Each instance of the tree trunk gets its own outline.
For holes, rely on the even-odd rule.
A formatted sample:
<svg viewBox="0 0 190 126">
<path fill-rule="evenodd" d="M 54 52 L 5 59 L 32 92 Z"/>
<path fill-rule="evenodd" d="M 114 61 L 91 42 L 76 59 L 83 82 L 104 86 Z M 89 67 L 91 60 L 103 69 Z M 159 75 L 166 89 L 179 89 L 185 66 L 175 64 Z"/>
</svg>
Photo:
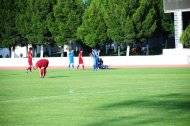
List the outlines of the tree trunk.
<svg viewBox="0 0 190 126">
<path fill-rule="evenodd" d="M 123 50 L 124 48 L 123 44 L 120 44 L 120 49 Z"/>
<path fill-rule="evenodd" d="M 118 45 L 118 56 L 120 56 L 120 45 Z"/>
<path fill-rule="evenodd" d="M 28 54 L 28 44 L 26 44 L 26 57 L 29 57 L 27 56 Z"/>
<path fill-rule="evenodd" d="M 129 56 L 130 49 L 130 45 L 128 43 L 127 45 L 126 56 Z"/>
<path fill-rule="evenodd" d="M 15 58 L 15 48 L 14 45 L 11 49 L 11 58 Z"/>
<path fill-rule="evenodd" d="M 37 57 L 37 48 L 34 48 L 34 57 Z"/>
<path fill-rule="evenodd" d="M 146 55 L 149 55 L 149 40 L 147 38 L 147 50 Z"/>
<path fill-rule="evenodd" d="M 108 54 L 108 44 L 106 42 L 106 54 Z"/>
<path fill-rule="evenodd" d="M 167 49 L 168 41 L 169 40 L 165 39 L 165 49 Z"/>
<path fill-rule="evenodd" d="M 61 57 L 64 57 L 64 46 L 61 46 L 61 51 L 60 49 L 61 55 Z"/>
<path fill-rule="evenodd" d="M 51 46 L 49 46 L 48 49 L 49 56 L 51 56 L 52 52 Z"/>
<path fill-rule="evenodd" d="M 164 40 L 164 48 L 167 49 L 168 47 L 167 48 L 168 43 L 167 36 L 163 34 L 162 35 L 162 43 Z"/>
<path fill-rule="evenodd" d="M 11 47 L 9 47 L 9 58 L 11 58 L 11 52 L 12 54 L 11 50 Z"/>
<path fill-rule="evenodd" d="M 114 51 L 116 54 L 117 50 L 117 44 L 118 43 L 114 42 Z"/>
<path fill-rule="evenodd" d="M 43 45 L 41 45 L 40 56 L 40 58 L 43 58 Z"/>
<path fill-rule="evenodd" d="M 33 54 L 33 57 L 37 57 L 37 45 L 32 44 L 32 48 L 33 52 L 32 50 Z"/>
<path fill-rule="evenodd" d="M 75 51 L 78 52 L 79 51 L 79 47 L 78 44 L 75 43 Z"/>
</svg>

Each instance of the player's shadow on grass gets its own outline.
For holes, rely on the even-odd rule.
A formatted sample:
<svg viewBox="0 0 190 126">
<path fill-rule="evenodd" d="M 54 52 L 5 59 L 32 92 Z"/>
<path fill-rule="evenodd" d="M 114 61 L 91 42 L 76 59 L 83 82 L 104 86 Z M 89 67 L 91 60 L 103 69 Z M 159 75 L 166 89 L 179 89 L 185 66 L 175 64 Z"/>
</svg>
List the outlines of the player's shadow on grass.
<svg viewBox="0 0 190 126">
<path fill-rule="evenodd" d="M 66 76 L 60 75 L 58 76 L 50 76 L 46 78 L 65 78 L 70 76 Z"/>
</svg>

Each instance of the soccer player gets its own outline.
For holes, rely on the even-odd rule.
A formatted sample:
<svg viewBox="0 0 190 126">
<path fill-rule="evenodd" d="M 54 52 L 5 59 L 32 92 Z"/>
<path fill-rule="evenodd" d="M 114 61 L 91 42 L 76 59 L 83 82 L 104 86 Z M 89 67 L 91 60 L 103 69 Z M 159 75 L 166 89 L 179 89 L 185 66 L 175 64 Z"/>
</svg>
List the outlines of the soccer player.
<svg viewBox="0 0 190 126">
<path fill-rule="evenodd" d="M 84 67 L 83 56 L 83 51 L 81 50 L 78 55 L 79 61 L 77 68 L 78 69 L 80 65 L 81 63 L 82 65 L 82 67 L 84 71 Z"/>
<path fill-rule="evenodd" d="M 48 66 L 49 62 L 47 59 L 39 59 L 41 60 L 37 61 L 36 65 L 32 68 L 35 70 L 38 69 L 39 70 L 40 78 L 44 78 L 46 75 L 46 70 Z"/>
<path fill-rule="evenodd" d="M 95 72 L 96 71 L 98 70 L 98 63 L 99 55 L 97 49 L 92 49 L 92 56 L 94 64 L 93 67 Z"/>
<path fill-rule="evenodd" d="M 32 69 L 32 64 L 33 66 L 32 59 L 32 47 L 30 47 L 27 55 L 28 55 L 28 62 L 29 66 L 26 70 L 28 74 L 28 70 L 30 70 L 31 73 Z"/>
<path fill-rule="evenodd" d="M 68 68 L 70 69 L 71 64 L 72 66 L 73 71 L 74 69 L 74 50 L 72 49 L 69 53 L 69 64 Z"/>
</svg>

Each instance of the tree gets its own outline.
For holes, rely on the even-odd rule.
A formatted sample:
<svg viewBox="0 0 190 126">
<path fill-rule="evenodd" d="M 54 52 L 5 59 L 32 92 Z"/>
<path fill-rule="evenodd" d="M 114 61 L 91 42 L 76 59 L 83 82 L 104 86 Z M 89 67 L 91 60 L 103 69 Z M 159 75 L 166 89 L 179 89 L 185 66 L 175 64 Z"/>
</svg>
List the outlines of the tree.
<svg viewBox="0 0 190 126">
<path fill-rule="evenodd" d="M 152 35 L 155 30 L 157 26 L 156 13 L 154 7 L 153 1 L 145 0 L 141 0 L 139 6 L 136 10 L 135 12 L 132 16 L 132 18 L 131 16 L 134 25 L 136 37 L 135 36 L 135 41 L 139 42 L 143 42 Z"/>
<path fill-rule="evenodd" d="M 163 1 L 161 0 L 162 1 L 158 0 L 154 0 L 155 5 L 155 9 L 157 13 L 156 16 L 157 14 L 157 32 L 159 32 L 162 36 L 165 42 L 165 48 L 167 48 L 167 43 L 169 42 L 167 42 L 169 37 L 173 37 L 174 35 L 174 27 L 173 14 L 171 13 L 164 13 L 163 5 Z"/>
<path fill-rule="evenodd" d="M 121 41 L 121 36 L 122 26 L 122 22 L 120 21 L 121 15 L 121 1 L 119 0 L 107 0 L 104 4 L 104 9 L 105 13 L 104 15 L 107 28 L 107 31 L 108 37 L 114 41 L 118 41 L 117 42 Z"/>
<path fill-rule="evenodd" d="M 125 19 L 128 14 L 125 13 L 127 12 L 131 12 L 132 9 L 131 8 L 126 11 L 127 2 L 129 2 L 129 0 L 128 1 L 124 0 L 125 1 L 119 0 L 106 0 L 104 3 L 105 16 L 105 20 L 107 27 L 107 32 L 109 39 L 111 39 L 114 43 L 114 51 L 118 50 L 117 49 L 117 45 L 122 42 L 125 35 L 123 30 Z M 130 3 L 134 3 L 136 1 L 134 1 Z M 119 55 L 119 52 L 118 53 Z"/>
<path fill-rule="evenodd" d="M 126 55 L 127 56 L 129 56 L 130 46 L 131 43 L 135 42 L 137 37 L 137 33 L 135 31 L 135 27 L 136 23 L 135 25 L 133 18 L 132 20 L 132 17 L 135 13 L 136 12 L 136 8 L 140 7 L 139 6 L 139 1 L 135 0 L 133 1 L 131 0 L 127 0 L 122 3 L 122 8 L 123 8 L 121 21 L 122 23 L 123 21 L 122 26 L 123 24 L 122 29 L 123 35 L 121 43 L 127 44 Z"/>
<path fill-rule="evenodd" d="M 49 23 L 50 31 L 53 33 L 54 39 L 55 40 L 57 44 L 62 46 L 65 44 L 70 44 L 74 43 L 78 41 L 76 34 L 78 26 L 80 25 L 82 21 L 81 17 L 84 11 L 84 3 L 81 1 L 83 0 L 57 0 L 57 1 L 53 8 L 53 17 L 51 17 L 49 18 L 53 21 Z M 63 54 L 62 55 L 63 57 Z"/>
<path fill-rule="evenodd" d="M 51 0 L 43 0 L 39 1 L 33 0 L 18 0 L 21 1 L 19 5 L 21 9 L 20 10 L 17 17 L 17 26 L 19 31 L 27 40 L 29 44 L 37 45 L 41 45 L 41 57 L 43 57 L 43 44 L 48 44 L 51 40 L 52 42 L 52 35 L 49 30 L 48 27 L 47 23 L 48 21 L 48 16 L 53 13 L 51 13 L 53 8 L 53 1 Z"/>
<path fill-rule="evenodd" d="M 134 0 L 126 0 L 120 1 L 112 0 L 108 0 L 108 5 L 104 8 L 107 8 L 106 11 L 107 12 L 106 21 L 108 28 L 108 34 L 111 39 L 115 41 L 117 41 L 121 43 L 128 44 L 135 42 L 143 42 L 152 35 L 156 28 L 155 11 L 153 4 L 153 2 L 146 0 L 140 0 L 142 1 Z M 127 50 L 128 50 L 129 53 L 129 47 Z"/>
<path fill-rule="evenodd" d="M 32 41 L 33 44 L 43 44 L 47 43 L 47 40 L 45 34 L 47 34 L 49 31 L 47 23 L 48 16 L 52 11 L 53 4 L 52 0 L 43 0 L 39 1 L 33 0 L 29 0 L 28 5 L 28 13 L 32 13 L 27 15 L 30 15 L 31 22 L 30 22 L 31 24 L 29 28 L 31 30 L 32 34 L 28 34 L 27 36 L 30 41 Z"/>
<path fill-rule="evenodd" d="M 103 7 L 101 1 L 102 0 L 92 0 L 91 4 L 90 5 L 86 10 L 83 16 L 83 20 L 82 25 L 78 28 L 77 32 L 77 36 L 82 40 L 84 44 L 90 47 L 94 47 L 103 45 L 105 42 L 107 38 L 107 29 L 106 24 L 104 18 L 104 14 Z"/>
<path fill-rule="evenodd" d="M 19 43 L 22 45 L 25 45 L 26 47 L 26 54 L 28 51 L 28 41 L 26 37 L 26 36 L 28 32 L 28 28 L 26 27 L 28 22 L 27 18 L 25 14 L 27 5 L 27 0 L 17 0 L 16 5 L 18 9 L 17 10 L 15 21 L 17 31 L 18 29 L 18 34 L 20 35 L 20 39 L 21 38 Z"/>
<path fill-rule="evenodd" d="M 182 34 L 180 38 L 181 43 L 185 46 L 185 47 L 190 48 L 190 24 L 189 24 Z"/>
<path fill-rule="evenodd" d="M 3 47 L 9 47 L 9 50 L 12 46 L 13 52 L 12 58 L 13 56 L 14 58 L 14 47 L 19 43 L 20 39 L 20 37 L 16 28 L 15 22 L 15 18 L 16 14 L 18 7 L 17 9 L 16 2 L 18 1 L 10 0 L 1 0 L 0 9 L 0 46 Z"/>
<path fill-rule="evenodd" d="M 136 42 L 138 43 L 148 41 L 148 40 L 154 32 L 156 30 L 157 24 L 156 16 L 156 12 L 154 8 L 154 4 L 153 1 L 145 0 L 139 0 L 141 1 L 136 1 L 136 4 L 131 4 L 131 2 L 128 4 L 130 5 L 129 7 L 137 8 L 134 12 L 134 10 L 130 13 L 128 13 L 129 16 L 124 20 L 126 20 L 125 22 L 124 29 L 123 29 L 125 34 L 123 43 L 131 43 Z M 129 48 L 128 46 L 128 51 L 127 56 L 129 52 Z"/>
<path fill-rule="evenodd" d="M 112 40 L 117 41 L 121 43 L 128 44 L 135 42 L 143 42 L 149 38 L 154 32 L 157 26 L 156 13 L 154 8 L 154 4 L 152 1 L 146 0 L 107 0 L 107 5 L 105 6 L 106 10 L 106 23 L 108 27 L 108 35 Z M 129 47 L 128 50 L 129 52 Z"/>
</svg>

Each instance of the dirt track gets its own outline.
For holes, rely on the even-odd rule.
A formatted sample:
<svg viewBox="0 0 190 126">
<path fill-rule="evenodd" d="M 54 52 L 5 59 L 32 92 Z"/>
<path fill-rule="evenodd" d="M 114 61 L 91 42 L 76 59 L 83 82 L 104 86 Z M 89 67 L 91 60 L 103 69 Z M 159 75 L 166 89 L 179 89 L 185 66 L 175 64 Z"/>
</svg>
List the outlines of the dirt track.
<svg viewBox="0 0 190 126">
<path fill-rule="evenodd" d="M 190 64 L 188 65 L 130 65 L 116 66 L 109 66 L 109 68 L 190 68 Z M 19 67 L 15 66 L 14 68 L 14 66 L 8 67 L 1 67 L 0 65 L 0 70 L 22 70 L 22 69 L 24 70 L 28 67 L 26 66 L 27 67 L 22 66 L 24 67 Z M 50 66 L 49 69 L 67 69 L 67 66 Z M 87 66 L 84 68 L 92 68 L 92 66 Z"/>
</svg>

